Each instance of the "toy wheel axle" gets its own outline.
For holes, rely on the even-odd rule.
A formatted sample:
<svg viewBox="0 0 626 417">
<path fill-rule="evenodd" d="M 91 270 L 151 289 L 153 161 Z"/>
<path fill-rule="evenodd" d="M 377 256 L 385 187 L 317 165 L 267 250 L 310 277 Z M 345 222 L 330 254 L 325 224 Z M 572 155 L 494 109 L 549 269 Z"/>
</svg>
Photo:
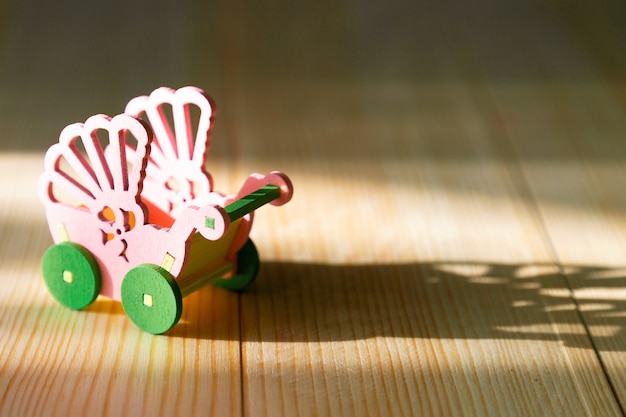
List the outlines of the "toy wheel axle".
<svg viewBox="0 0 626 417">
<path fill-rule="evenodd" d="M 237 269 L 235 275 L 229 278 L 221 278 L 215 281 L 215 285 L 230 291 L 240 291 L 250 285 L 255 280 L 259 270 L 260 264 L 258 252 L 252 240 L 248 239 L 244 245 L 239 251 L 237 257 Z"/>
</svg>

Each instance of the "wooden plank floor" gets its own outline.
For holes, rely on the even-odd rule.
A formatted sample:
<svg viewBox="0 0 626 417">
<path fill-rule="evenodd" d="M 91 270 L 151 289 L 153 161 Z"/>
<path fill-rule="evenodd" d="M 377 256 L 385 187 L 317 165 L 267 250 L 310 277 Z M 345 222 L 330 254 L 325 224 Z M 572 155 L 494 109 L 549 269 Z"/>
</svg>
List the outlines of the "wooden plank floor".
<svg viewBox="0 0 626 417">
<path fill-rule="evenodd" d="M 555 0 L 502 2 L 388 2 L 324 1 L 315 3 L 226 1 L 199 5 L 192 1 L 128 3 L 119 1 L 98 7 L 75 1 L 59 2 L 5 1 L 0 11 L 0 416 L 134 415 L 243 416 L 528 416 L 532 415 L 625 416 L 626 404 L 626 110 L 625 7 L 613 1 L 583 8 Z M 117 114 L 129 98 L 161 86 L 191 85 L 201 86 L 215 98 L 218 108 L 209 168 L 219 190 L 234 192 L 249 173 L 280 169 L 292 176 L 296 189 L 294 200 L 285 207 L 260 209 L 252 234 L 264 262 L 257 282 L 241 295 L 207 287 L 185 299 L 182 323 L 162 337 L 140 332 L 125 316 L 120 305 L 102 298 L 80 313 L 58 306 L 46 292 L 39 270 L 40 256 L 51 243 L 35 187 L 45 152 L 65 125 L 98 113 Z"/>
</svg>

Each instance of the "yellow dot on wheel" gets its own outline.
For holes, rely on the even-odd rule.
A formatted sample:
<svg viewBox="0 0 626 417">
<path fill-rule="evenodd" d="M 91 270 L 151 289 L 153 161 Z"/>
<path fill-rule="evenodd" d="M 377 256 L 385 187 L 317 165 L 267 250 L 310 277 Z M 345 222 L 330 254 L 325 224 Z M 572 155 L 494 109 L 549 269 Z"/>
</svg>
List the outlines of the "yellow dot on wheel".
<svg viewBox="0 0 626 417">
<path fill-rule="evenodd" d="M 152 307 L 153 305 L 153 299 L 152 295 L 148 294 L 144 294 L 143 297 L 143 304 L 148 307 Z"/>
<path fill-rule="evenodd" d="M 74 279 L 73 274 L 71 271 L 65 270 L 64 272 L 63 270 L 62 278 L 65 282 L 70 284 L 73 283 Z"/>
</svg>

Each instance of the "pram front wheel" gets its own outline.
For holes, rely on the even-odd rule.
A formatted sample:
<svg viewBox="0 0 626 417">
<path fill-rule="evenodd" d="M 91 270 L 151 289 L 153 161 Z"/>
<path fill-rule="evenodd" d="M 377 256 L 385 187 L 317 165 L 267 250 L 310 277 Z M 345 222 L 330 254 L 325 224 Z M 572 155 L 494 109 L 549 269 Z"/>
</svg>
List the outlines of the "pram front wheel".
<svg viewBox="0 0 626 417">
<path fill-rule="evenodd" d="M 244 245 L 239 251 L 237 257 L 237 273 L 228 279 L 221 278 L 215 281 L 215 285 L 231 291 L 240 291 L 247 287 L 256 279 L 260 266 L 260 262 L 257 250 L 252 240 L 248 239 Z"/>
<path fill-rule="evenodd" d="M 63 242 L 52 246 L 43 254 L 42 265 L 42 273 L 48 290 L 59 303 L 71 309 L 79 310 L 88 306 L 96 299 L 100 292 L 102 283 L 100 271 L 97 262 L 91 253 L 80 245 L 69 242 Z"/>
<path fill-rule="evenodd" d="M 144 264 L 131 269 L 125 276 L 121 286 L 121 301 L 127 315 L 136 326 L 149 333 L 158 334 L 164 333 L 177 324 L 182 314 L 182 296 L 178 285 L 169 272 L 158 266 L 150 264 Z"/>
</svg>

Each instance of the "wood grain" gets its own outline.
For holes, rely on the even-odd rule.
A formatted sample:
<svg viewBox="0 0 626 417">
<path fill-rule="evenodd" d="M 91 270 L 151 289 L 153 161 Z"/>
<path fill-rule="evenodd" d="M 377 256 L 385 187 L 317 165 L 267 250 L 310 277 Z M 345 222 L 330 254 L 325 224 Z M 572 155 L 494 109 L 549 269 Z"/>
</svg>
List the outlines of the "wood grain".
<svg viewBox="0 0 626 417">
<path fill-rule="evenodd" d="M 623 192 L 626 186 L 624 135 L 626 131 L 626 105 L 623 92 L 624 73 L 620 55 L 610 55 L 613 32 L 617 27 L 610 23 L 620 14 L 620 5 L 593 10 L 587 20 L 580 9 L 574 8 L 568 11 L 574 18 L 565 22 L 574 26 L 583 25 L 588 29 L 569 38 L 558 32 L 527 44 L 527 67 L 532 72 L 544 72 L 545 82 L 540 85 L 503 85 L 497 82 L 497 71 L 492 63 L 485 59 L 486 46 L 473 34 L 466 38 L 477 52 L 475 64 L 483 69 L 490 94 L 494 101 L 491 117 L 500 121 L 503 135 L 509 138 L 520 160 L 524 175 L 528 179 L 529 190 L 535 200 L 555 258 L 561 265 L 561 273 L 567 278 L 568 289 L 576 301 L 570 307 L 578 310 L 622 409 L 626 409 L 626 390 L 624 345 L 626 340 L 623 324 L 625 302 L 626 198 Z M 579 42 L 587 48 L 588 42 L 598 38 L 603 39 L 596 51 L 587 52 L 601 57 L 602 66 L 588 61 L 575 46 Z M 547 65 L 540 55 L 542 49 L 561 50 L 559 60 Z"/>
<path fill-rule="evenodd" d="M 300 188 L 309 192 L 305 199 L 294 198 L 291 217 L 300 218 L 298 211 L 307 213 L 309 244 L 304 249 L 296 230 L 282 232 L 284 242 L 276 243 L 263 237 L 279 226 L 284 214 L 254 230 L 264 253 L 275 253 L 276 262 L 265 265 L 255 292 L 242 298 L 244 393 L 244 409 L 251 415 L 271 415 L 278 409 L 285 415 L 380 415 L 390 410 L 393 415 L 492 415 L 559 414 L 584 415 L 620 413 L 563 277 L 547 246 L 544 233 L 515 166 L 499 160 L 512 157 L 488 141 L 492 133 L 488 127 L 476 133 L 450 135 L 437 113 L 412 100 L 406 105 L 416 110 L 412 120 L 403 120 L 404 133 L 395 131 L 396 121 L 374 116 L 382 107 L 356 118 L 364 125 L 343 127 L 364 147 L 377 145 L 375 132 L 390 131 L 384 143 L 408 159 L 381 160 L 376 163 L 346 157 L 339 161 L 308 161 L 308 175 L 297 179 Z M 448 146 L 468 150 L 466 157 L 450 160 L 428 153 L 430 144 L 419 140 L 430 129 L 429 135 L 443 135 Z M 461 127 L 474 110 L 451 99 L 443 107 L 457 111 L 455 120 L 446 112 L 447 124 Z M 339 137 L 324 138 L 312 123 L 298 119 L 294 125 L 318 138 L 314 146 L 328 146 Z M 382 103 L 376 91 L 371 91 L 372 103 Z M 446 85 L 432 95 L 444 97 Z M 472 156 L 471 148 L 483 150 Z M 285 257 L 299 262 L 282 262 Z"/>
<path fill-rule="evenodd" d="M 60 4 L 25 1 L 5 3 L 0 10 L 0 390 L 0 416 L 130 415 L 337 416 L 526 416 L 530 415 L 623 416 L 626 405 L 624 309 L 626 230 L 624 72 L 616 49 L 625 34 L 598 2 L 586 16 L 557 2 L 442 1 L 427 5 L 417 2 L 319 2 L 303 5 L 279 0 L 266 4 L 244 1 L 111 3 L 100 8 L 73 0 Z M 217 189 L 235 193 L 249 173 L 279 169 L 289 174 L 295 185 L 294 199 L 286 207 L 260 209 L 252 233 L 263 261 L 257 283 L 240 295 L 208 287 L 186 298 L 181 323 L 165 336 L 143 334 L 126 318 L 120 305 L 102 298 L 82 313 L 64 310 L 47 294 L 39 273 L 40 256 L 51 243 L 35 188 L 45 149 L 55 142 L 62 127 L 96 113 L 119 113 L 128 99 L 161 86 L 198 85 L 213 95 L 218 108 L 209 165 Z"/>
<path fill-rule="evenodd" d="M 619 95 L 613 93 L 612 84 L 596 80 L 593 88 L 572 88 L 528 89 L 524 92 L 510 91 L 507 98 L 498 90 L 499 105 L 505 117 L 511 121 L 509 130 L 514 137 L 526 136 L 528 141 L 515 141 L 524 161 L 524 168 L 539 206 L 557 258 L 562 265 L 570 288 L 587 329 L 599 354 L 609 378 L 623 409 L 626 405 L 625 353 L 623 347 L 626 342 L 623 326 L 626 302 L 625 284 L 626 222 L 626 199 L 622 190 L 626 185 L 624 164 L 623 133 L 625 106 Z M 533 101 L 546 104 L 536 109 L 545 116 L 538 120 L 532 116 L 519 114 L 512 109 L 510 99 L 522 95 Z M 547 139 L 541 132 L 552 132 L 550 138 L 556 152 L 539 161 L 532 154 L 532 148 Z M 552 127 L 563 118 L 572 121 L 555 132 Z M 605 103 L 607 110 L 599 113 L 592 104 L 599 101 Z M 562 102 L 557 113 L 547 108 Z"/>
</svg>

